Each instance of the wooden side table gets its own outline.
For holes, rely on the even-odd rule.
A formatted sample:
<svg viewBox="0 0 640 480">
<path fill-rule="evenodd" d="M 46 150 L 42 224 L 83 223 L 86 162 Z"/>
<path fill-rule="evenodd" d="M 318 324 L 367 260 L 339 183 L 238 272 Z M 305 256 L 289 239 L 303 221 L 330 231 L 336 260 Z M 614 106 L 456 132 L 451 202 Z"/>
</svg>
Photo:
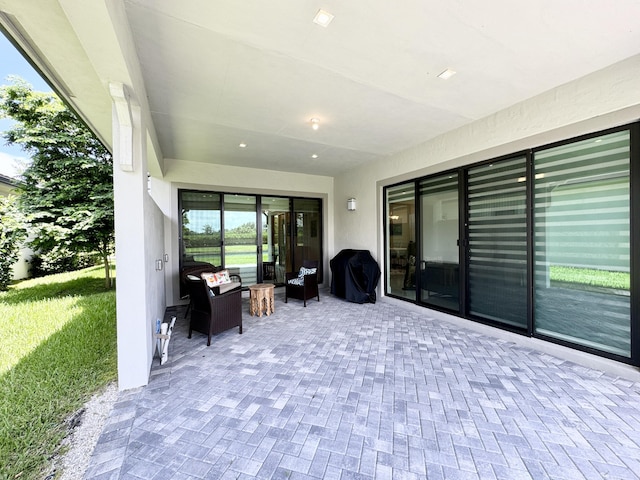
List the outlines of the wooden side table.
<svg viewBox="0 0 640 480">
<path fill-rule="evenodd" d="M 260 317 L 262 317 L 263 311 L 268 316 L 275 312 L 274 291 L 274 284 L 263 284 L 256 284 L 249 287 L 250 297 L 250 313 L 252 316 L 256 314 Z"/>
</svg>

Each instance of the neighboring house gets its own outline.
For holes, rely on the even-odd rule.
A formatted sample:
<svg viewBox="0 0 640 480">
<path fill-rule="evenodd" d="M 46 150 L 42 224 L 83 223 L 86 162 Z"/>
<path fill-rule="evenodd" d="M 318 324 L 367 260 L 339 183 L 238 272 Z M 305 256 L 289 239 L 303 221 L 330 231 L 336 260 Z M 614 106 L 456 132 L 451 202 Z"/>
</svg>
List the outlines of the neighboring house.
<svg viewBox="0 0 640 480">
<path fill-rule="evenodd" d="M 348 2 L 332 2 L 335 18 L 327 27 L 312 21 L 320 5 L 292 0 L 277 2 L 157 2 L 145 0 L 25 2 L 21 0 L 0 0 L 0 23 L 7 34 L 114 154 L 119 385 L 122 390 L 147 384 L 152 360 L 154 324 L 167 307 L 181 302 L 179 274 L 181 266 L 204 259 L 240 270 L 248 283 L 297 267 L 304 258 L 320 259 L 324 284 L 331 283 L 329 260 L 343 249 L 367 249 L 378 261 L 383 272 L 377 295 L 384 301 L 462 317 L 470 327 L 485 323 L 520 335 L 536 348 L 560 347 L 561 355 L 593 365 L 640 366 L 640 297 L 629 285 L 640 285 L 640 259 L 632 247 L 640 232 L 640 175 L 640 123 L 640 3 L 595 0 L 579 10 L 554 0 L 499 2 L 390 2 L 374 0 L 361 9 Z M 246 250 L 233 236 L 231 228 L 247 222 L 261 240 Z M 609 274 L 621 277 L 609 287 L 602 278 Z M 250 262 L 238 260 L 253 251 Z"/>
<path fill-rule="evenodd" d="M 15 188 L 15 181 L 10 177 L 0 174 L 0 195 L 4 196 L 8 196 Z"/>
<path fill-rule="evenodd" d="M 29 275 L 29 262 L 33 253 L 29 248 L 23 248 L 20 252 L 19 258 L 13 268 L 13 279 L 16 280 L 27 278 Z M 5 196 L 9 196 L 16 187 L 16 182 L 13 178 L 0 174 L 0 195 Z"/>
</svg>

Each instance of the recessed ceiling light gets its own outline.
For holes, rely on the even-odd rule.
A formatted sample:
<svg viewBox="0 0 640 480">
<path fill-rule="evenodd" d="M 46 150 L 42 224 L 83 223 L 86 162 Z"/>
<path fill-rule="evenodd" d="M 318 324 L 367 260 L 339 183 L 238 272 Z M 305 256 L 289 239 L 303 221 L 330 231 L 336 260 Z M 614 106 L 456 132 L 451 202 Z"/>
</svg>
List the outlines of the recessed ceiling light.
<svg viewBox="0 0 640 480">
<path fill-rule="evenodd" d="M 437 76 L 440 78 L 446 80 L 450 78 L 457 73 L 455 71 L 448 68 Z"/>
<path fill-rule="evenodd" d="M 313 22 L 323 27 L 327 27 L 334 17 L 332 14 L 324 10 L 320 9 L 316 14 L 313 20 Z"/>
<path fill-rule="evenodd" d="M 318 158 L 318 155 L 317 154 L 313 154 L 312 153 L 311 158 L 316 159 Z"/>
<path fill-rule="evenodd" d="M 314 117 L 314 118 L 309 119 L 313 130 L 318 130 L 319 128 L 319 123 L 320 123 L 319 119 Z"/>
<path fill-rule="evenodd" d="M 240 143 L 239 146 L 241 148 L 246 148 L 247 146 L 247 144 L 245 143 Z"/>
</svg>

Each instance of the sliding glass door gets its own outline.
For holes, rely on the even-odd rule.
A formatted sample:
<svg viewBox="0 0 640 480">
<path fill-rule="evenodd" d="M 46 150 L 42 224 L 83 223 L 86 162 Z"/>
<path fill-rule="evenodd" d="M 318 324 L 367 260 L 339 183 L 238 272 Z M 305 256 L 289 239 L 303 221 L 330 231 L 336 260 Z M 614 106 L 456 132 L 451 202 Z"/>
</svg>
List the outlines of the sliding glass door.
<svg viewBox="0 0 640 480">
<path fill-rule="evenodd" d="M 468 169 L 467 190 L 467 210 L 468 314 L 524 330 L 528 328 L 527 301 L 527 247 L 526 184 L 526 156 L 509 159 Z"/>
<path fill-rule="evenodd" d="M 181 230 L 180 235 L 181 261 L 182 265 L 196 264 L 201 261 L 218 265 L 222 264 L 221 221 L 221 196 L 217 193 L 182 191 L 181 202 Z"/>
<path fill-rule="evenodd" d="M 535 333 L 601 350 L 626 357 L 631 356 L 631 293 L 630 284 L 631 258 L 630 221 L 630 132 L 626 130 L 535 152 Z"/>
<path fill-rule="evenodd" d="M 258 244 L 256 206 L 256 196 L 236 194 L 224 194 L 223 266 L 231 273 L 241 275 L 243 284 L 248 285 L 255 284 L 258 280 L 257 270 L 258 260 Z"/>
<path fill-rule="evenodd" d="M 292 271 L 298 271 L 305 260 L 314 260 L 319 262 L 318 278 L 323 279 L 321 255 L 322 238 L 321 231 L 321 201 L 316 199 L 293 198 L 293 218 L 294 224 L 292 230 L 292 249 L 293 257 L 292 261 L 287 263 L 293 265 Z"/>
<path fill-rule="evenodd" d="M 416 267 L 417 255 L 415 232 L 415 184 L 414 182 L 387 188 L 387 198 L 386 261 L 385 265 L 387 292 L 391 294 L 412 300 L 416 300 Z"/>
<path fill-rule="evenodd" d="M 227 269 L 231 273 L 240 275 L 244 286 L 261 282 L 283 284 L 286 272 L 298 271 L 304 260 L 317 260 L 320 266 L 319 281 L 323 281 L 322 236 L 322 203 L 321 199 L 282 197 L 179 190 L 179 204 L 181 211 L 180 238 L 180 268 L 195 266 L 204 262 Z"/>
<path fill-rule="evenodd" d="M 420 193 L 421 232 L 420 239 L 420 258 L 418 264 L 419 274 L 418 278 L 420 297 L 420 301 L 425 304 L 456 311 L 460 310 L 459 301 L 460 278 L 459 259 L 459 212 L 458 189 L 458 174 L 454 173 L 422 180 L 419 185 Z M 412 275 L 411 284 L 416 282 Z"/>
<path fill-rule="evenodd" d="M 524 152 L 391 186 L 384 188 L 385 214 L 385 255 L 384 274 L 385 294 L 528 335 L 640 366 L 640 302 L 633 293 L 640 265 L 640 257 L 632 245 L 640 236 L 640 222 L 636 210 L 640 209 L 640 176 L 640 122 L 628 126 L 532 149 Z"/>
<path fill-rule="evenodd" d="M 262 214 L 261 218 L 262 228 L 262 283 L 284 284 L 284 273 L 294 270 L 291 264 L 289 229 L 291 219 L 289 198 L 275 197 L 262 197 L 261 202 Z"/>
</svg>

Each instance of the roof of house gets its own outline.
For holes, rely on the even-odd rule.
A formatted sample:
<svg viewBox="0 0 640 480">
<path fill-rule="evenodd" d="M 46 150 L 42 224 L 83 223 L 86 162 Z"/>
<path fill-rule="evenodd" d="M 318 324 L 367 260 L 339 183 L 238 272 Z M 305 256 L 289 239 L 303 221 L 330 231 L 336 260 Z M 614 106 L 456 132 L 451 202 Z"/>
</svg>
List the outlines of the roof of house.
<svg viewBox="0 0 640 480">
<path fill-rule="evenodd" d="M 8 195 L 12 190 L 14 190 L 17 185 L 17 181 L 12 178 L 2 174 L 0 174 L 0 194 Z"/>
</svg>

